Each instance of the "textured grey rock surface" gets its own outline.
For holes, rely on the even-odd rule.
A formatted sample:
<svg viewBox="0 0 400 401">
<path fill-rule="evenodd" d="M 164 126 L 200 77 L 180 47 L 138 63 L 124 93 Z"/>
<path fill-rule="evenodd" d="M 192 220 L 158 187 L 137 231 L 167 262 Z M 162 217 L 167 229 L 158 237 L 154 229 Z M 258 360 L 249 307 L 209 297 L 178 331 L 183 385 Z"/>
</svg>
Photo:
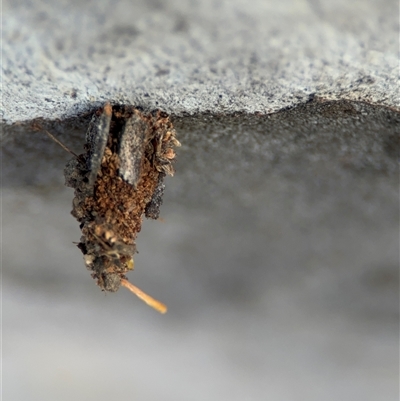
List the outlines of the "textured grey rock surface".
<svg viewBox="0 0 400 401">
<path fill-rule="evenodd" d="M 399 108 L 397 92 L 398 6 L 394 1 L 329 2 L 325 1 L 235 2 L 47 2 L 9 1 L 3 3 L 3 116 L 2 203 L 4 399 L 42 400 L 109 400 L 115 398 L 149 400 L 228 400 L 391 401 L 399 399 L 399 288 Z M 91 112 L 105 100 L 138 104 L 146 108 L 159 107 L 171 113 L 181 142 L 175 178 L 168 180 L 161 215 L 165 222 L 145 222 L 138 239 L 139 252 L 130 280 L 170 306 L 167 316 L 158 316 L 126 291 L 104 297 L 92 281 L 73 242 L 79 240 L 80 230 L 70 213 L 72 190 L 63 186 L 62 169 L 70 156 L 40 132 L 31 132 L 30 123 L 38 117 L 43 125 L 79 154 Z"/>
<path fill-rule="evenodd" d="M 313 0 L 307 1 L 284 0 L 279 2 L 253 1 L 149 1 L 43 1 L 5 0 L 3 4 L 3 119 L 8 123 L 41 118 L 49 119 L 66 118 L 92 109 L 107 100 L 118 103 L 126 103 L 160 108 L 172 114 L 197 113 L 209 111 L 227 113 L 239 111 L 268 113 L 305 102 L 312 93 L 331 99 L 359 100 L 399 108 L 398 83 L 398 3 L 393 0 L 375 0 L 352 2 L 344 0 L 334 2 Z"/>
</svg>

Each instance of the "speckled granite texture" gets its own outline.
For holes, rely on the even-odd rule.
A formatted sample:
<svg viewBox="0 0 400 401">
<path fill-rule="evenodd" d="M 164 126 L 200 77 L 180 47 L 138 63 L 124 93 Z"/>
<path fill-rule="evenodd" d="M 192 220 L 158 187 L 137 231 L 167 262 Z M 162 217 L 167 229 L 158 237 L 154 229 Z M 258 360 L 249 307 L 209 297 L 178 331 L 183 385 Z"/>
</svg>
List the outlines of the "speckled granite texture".
<svg viewBox="0 0 400 401">
<path fill-rule="evenodd" d="M 392 0 L 340 1 L 335 2 L 314 0 L 304 1 L 284 0 L 277 2 L 228 0 L 176 1 L 74 1 L 4 0 L 3 5 L 3 121 L 10 123 L 41 117 L 47 119 L 67 118 L 92 109 L 107 100 L 117 103 L 129 103 L 151 108 L 157 107 L 173 114 L 212 112 L 227 113 L 239 111 L 269 113 L 304 102 L 313 94 L 329 99 L 359 100 L 399 109 L 398 80 L 398 3 Z"/>
</svg>

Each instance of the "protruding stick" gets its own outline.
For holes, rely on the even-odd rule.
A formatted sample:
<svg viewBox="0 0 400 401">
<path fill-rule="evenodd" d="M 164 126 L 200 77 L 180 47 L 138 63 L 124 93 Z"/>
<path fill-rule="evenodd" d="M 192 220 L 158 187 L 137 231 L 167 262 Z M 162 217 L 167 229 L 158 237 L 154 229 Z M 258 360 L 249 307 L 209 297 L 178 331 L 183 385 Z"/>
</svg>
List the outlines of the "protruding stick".
<svg viewBox="0 0 400 401">
<path fill-rule="evenodd" d="M 43 131 L 55 142 L 59 145 L 65 150 L 71 154 L 77 159 L 79 160 L 79 156 L 76 154 L 61 142 L 49 132 L 46 130 Z"/>
<path fill-rule="evenodd" d="M 163 314 L 167 312 L 167 306 L 159 301 L 153 298 L 125 279 L 121 279 L 121 285 L 127 288 L 148 305 L 150 306 L 159 312 Z"/>
</svg>

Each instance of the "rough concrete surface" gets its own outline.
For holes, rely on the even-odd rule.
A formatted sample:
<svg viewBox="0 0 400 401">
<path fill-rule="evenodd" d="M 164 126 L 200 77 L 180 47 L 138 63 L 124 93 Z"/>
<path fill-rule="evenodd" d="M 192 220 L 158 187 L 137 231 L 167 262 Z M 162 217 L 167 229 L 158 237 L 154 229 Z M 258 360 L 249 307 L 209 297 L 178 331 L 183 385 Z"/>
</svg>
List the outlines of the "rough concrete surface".
<svg viewBox="0 0 400 401">
<path fill-rule="evenodd" d="M 3 1 L 3 50 L 2 243 L 3 315 L 3 400 L 196 400 L 394 401 L 399 399 L 399 156 L 400 107 L 398 97 L 398 4 L 394 1 L 252 1 L 45 2 Z M 175 177 L 168 179 L 160 222 L 144 221 L 131 281 L 167 304 L 170 311 L 162 317 L 125 291 L 104 295 L 91 279 L 73 242 L 80 238 L 79 226 L 70 214 L 73 191 L 63 186 L 63 168 L 70 156 L 42 133 L 30 130 L 35 119 L 79 154 L 91 113 L 106 100 L 168 110 L 183 146 L 179 149 Z"/>
<path fill-rule="evenodd" d="M 291 0 L 273 1 L 212 0 L 194 1 L 78 1 L 62 0 L 52 1 L 4 0 L 3 5 L 3 119 L 8 123 L 38 118 L 53 119 L 74 116 L 106 101 L 157 107 L 174 114 L 212 112 L 229 113 L 239 111 L 268 113 L 305 102 L 312 93 L 331 99 L 359 100 L 399 108 L 398 83 L 398 5 L 395 0 L 325 1 L 318 0 L 300 1 Z"/>
</svg>

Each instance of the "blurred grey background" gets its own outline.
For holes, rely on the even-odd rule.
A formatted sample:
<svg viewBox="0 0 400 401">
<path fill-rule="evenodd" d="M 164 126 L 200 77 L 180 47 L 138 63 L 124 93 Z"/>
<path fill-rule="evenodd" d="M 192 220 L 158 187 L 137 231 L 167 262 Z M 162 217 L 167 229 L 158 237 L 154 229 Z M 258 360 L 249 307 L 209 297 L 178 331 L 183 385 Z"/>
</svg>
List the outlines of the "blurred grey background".
<svg viewBox="0 0 400 401">
<path fill-rule="evenodd" d="M 399 191 L 398 2 L 390 1 L 329 2 L 325 1 L 189 1 L 51 2 L 6 0 L 3 4 L 2 168 L 3 400 L 99 400 L 122 399 L 153 400 L 399 400 Z M 69 156 L 41 132 L 32 132 L 30 125 L 36 119 L 77 153 L 81 151 L 90 114 L 105 100 L 136 104 L 148 109 L 158 107 L 170 113 L 181 142 L 175 177 L 168 180 L 161 221 L 145 221 L 138 242 L 135 271 L 130 274 L 131 281 L 169 306 L 166 316 L 159 315 L 123 289 L 115 294 L 102 294 L 86 271 L 80 252 L 73 244 L 80 236 L 78 224 L 70 214 L 73 191 L 63 186 L 63 168 Z"/>
</svg>

